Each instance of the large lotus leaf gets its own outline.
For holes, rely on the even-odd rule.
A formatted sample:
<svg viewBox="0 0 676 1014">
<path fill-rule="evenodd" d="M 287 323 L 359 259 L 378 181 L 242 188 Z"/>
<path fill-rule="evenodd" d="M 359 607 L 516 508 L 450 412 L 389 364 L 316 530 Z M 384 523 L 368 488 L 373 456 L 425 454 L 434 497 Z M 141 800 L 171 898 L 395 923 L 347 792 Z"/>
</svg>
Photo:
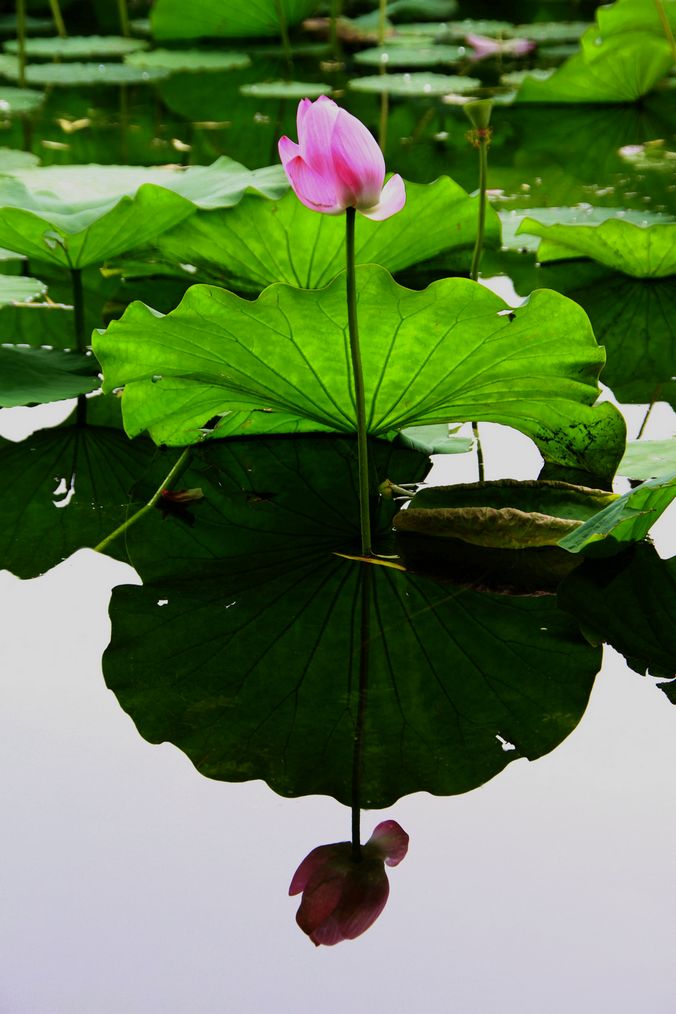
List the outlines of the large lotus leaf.
<svg viewBox="0 0 676 1014">
<path fill-rule="evenodd" d="M 147 518 L 129 532 L 129 557 L 145 582 L 143 588 L 117 588 L 112 600 L 112 643 L 104 659 L 105 678 L 146 739 L 176 743 L 206 776 L 237 781 L 260 777 L 285 796 L 323 792 L 349 801 L 358 700 L 364 697 L 360 803 L 383 807 L 405 793 L 422 790 L 446 794 L 468 791 L 499 773 L 512 758 L 538 756 L 554 748 L 574 728 L 585 706 L 600 654 L 580 638 L 575 623 L 556 611 L 552 598 L 485 596 L 379 567 L 365 566 L 331 556 L 342 540 L 357 536 L 353 443 L 349 461 L 336 458 L 330 438 L 313 440 L 239 441 L 209 447 L 204 459 L 183 478 L 205 492 L 192 527 Z"/>
<path fill-rule="evenodd" d="M 27 58 L 55 58 L 66 60 L 73 59 L 78 60 L 97 57 L 106 58 L 120 57 L 133 52 L 147 48 L 148 42 L 138 39 L 127 38 L 120 36 L 69 36 L 64 38 L 57 36 L 42 38 L 28 38 L 24 41 Z M 9 40 L 3 44 L 3 48 L 10 53 L 16 54 L 18 50 L 18 40 Z"/>
<path fill-rule="evenodd" d="M 367 264 L 357 269 L 360 325 L 370 434 L 379 435 L 414 425 L 474 419 L 510 424 L 533 438 L 547 460 L 607 477 L 613 473 L 624 446 L 624 428 L 618 412 L 608 404 L 590 408 L 597 396 L 596 378 L 603 358 L 584 313 L 573 302 L 551 291 L 540 290 L 514 312 L 498 297 L 477 283 L 463 279 L 442 279 L 420 293 L 399 287 L 382 267 Z M 217 287 L 193 285 L 177 309 L 164 317 L 140 303 L 133 303 L 121 318 L 95 337 L 94 349 L 104 369 L 106 391 L 136 381 L 154 381 L 160 390 L 163 378 L 178 378 L 223 394 L 220 412 L 262 409 L 291 414 L 322 427 L 350 433 L 356 428 L 349 361 L 344 274 L 322 290 L 304 290 L 276 283 L 251 302 Z M 139 421 L 125 410 L 125 425 L 130 435 L 142 430 Z M 178 405 L 170 390 L 165 397 L 165 417 L 172 415 Z"/>
<path fill-rule="evenodd" d="M 158 487 L 177 455 L 160 455 L 149 441 L 129 441 L 121 430 L 87 426 L 67 426 L 39 431 L 18 443 L 0 441 L 0 470 L 9 493 L 0 499 L 0 566 L 23 578 L 32 578 L 48 570 L 82 547 L 96 545 L 141 505 L 134 503 L 133 488 L 143 476 Z M 110 553 L 126 559 L 124 539 L 111 546 Z"/>
<path fill-rule="evenodd" d="M 246 197 L 238 207 L 225 213 L 198 214 L 162 236 L 157 244 L 162 254 L 170 260 L 194 264 L 241 290 L 258 292 L 272 282 L 283 281 L 306 288 L 318 288 L 328 283 L 344 268 L 345 248 L 345 226 L 343 216 L 322 215 L 308 209 L 290 192 L 278 202 L 266 202 Z M 355 249 L 357 263 L 378 263 L 394 272 L 430 258 L 446 249 L 471 246 L 475 241 L 477 222 L 477 198 L 472 198 L 450 178 L 444 176 L 431 184 L 407 184 L 407 202 L 400 213 L 382 222 L 374 222 L 357 215 Z M 489 207 L 486 222 L 486 243 L 499 243 L 500 227 L 496 213 Z"/>
<path fill-rule="evenodd" d="M 598 45 L 599 36 L 596 27 L 591 27 L 582 38 L 582 48 L 547 78 L 528 76 L 523 80 L 516 97 L 518 103 L 542 102 L 547 103 L 613 103 L 634 102 L 649 92 L 668 72 L 674 60 L 667 39 L 644 31 L 622 33 L 603 38 Z"/>
<path fill-rule="evenodd" d="M 561 540 L 559 545 L 570 552 L 577 553 L 589 546 L 595 546 L 598 542 L 603 541 L 602 551 L 612 552 L 619 548 L 617 544 L 642 540 L 676 497 L 676 471 L 667 475 L 647 480 L 623 495 Z"/>
<path fill-rule="evenodd" d="M 124 165 L 75 165 L 38 167 L 13 171 L 10 175 L 21 183 L 53 213 L 61 212 L 70 217 L 77 212 L 92 209 L 91 214 L 98 214 L 100 208 L 112 206 L 123 196 L 133 196 L 143 184 L 150 184 L 164 188 L 189 200 L 199 209 L 227 208 L 236 205 L 246 193 L 251 192 L 273 199 L 283 196 L 289 186 L 280 164 L 252 170 L 225 156 L 206 166 L 196 165 L 185 168 L 174 165 L 149 167 Z M 7 195 L 12 206 L 22 206 L 14 199 L 11 181 L 1 181 L 0 200 L 5 205 Z"/>
<path fill-rule="evenodd" d="M 676 223 L 671 222 L 643 226 L 617 218 L 611 218 L 596 225 L 544 224 L 530 217 L 526 217 L 519 226 L 516 234 L 527 233 L 542 237 L 537 250 L 538 261 L 544 262 L 581 257 L 588 257 L 616 270 L 638 278 L 662 278 L 676 273 Z"/>
<path fill-rule="evenodd" d="M 58 350 L 0 345 L 0 407 L 41 404 L 70 398 L 96 390 L 100 385 L 98 374 L 98 365 L 92 356 L 87 356 L 74 352 L 65 352 Z"/>
<path fill-rule="evenodd" d="M 643 227 L 668 223 L 670 220 L 668 216 L 643 210 L 621 209 L 610 207 L 594 206 L 586 204 L 567 207 L 539 207 L 517 208 L 499 212 L 502 231 L 502 247 L 510 250 L 536 252 L 541 241 L 540 233 L 527 228 L 522 228 L 524 221 L 535 221 L 539 228 L 556 225 L 594 227 L 611 220 L 619 220 Z"/>
<path fill-rule="evenodd" d="M 224 207 L 237 203 L 250 188 L 273 197 L 284 191 L 286 184 L 280 184 L 281 167 L 251 172 L 229 159 L 220 159 L 211 167 L 195 167 L 187 171 L 115 166 L 78 166 L 23 169 L 0 179 L 0 244 L 31 257 L 69 267 L 80 268 L 101 262 L 154 239 L 163 231 L 193 213 L 196 207 Z"/>
<path fill-rule="evenodd" d="M 559 605 L 578 619 L 584 631 L 597 642 L 606 641 L 623 654 L 631 668 L 643 675 L 648 671 L 654 676 L 674 678 L 676 658 L 676 627 L 673 621 L 673 605 L 676 593 L 676 559 L 662 560 L 652 545 L 641 543 L 614 557 L 600 560 L 587 560 L 561 584 L 558 594 Z M 675 704 L 676 683 L 662 687 Z"/>
<path fill-rule="evenodd" d="M 183 0 L 157 0 L 153 7 L 151 16 L 152 32 L 156 39 L 190 39 L 212 37 L 253 37 L 277 35 L 280 31 L 279 10 L 283 12 L 285 22 L 288 26 L 296 24 L 313 12 L 317 5 L 316 0 L 228 0 L 227 5 L 220 0 L 194 0 L 187 6 Z"/>
<path fill-rule="evenodd" d="M 655 0 L 647 4 L 642 0 L 617 0 L 613 4 L 599 6 L 596 11 L 596 21 L 600 32 L 603 37 L 625 32 L 648 31 L 659 37 L 664 37 L 664 28 L 661 13 L 665 15 L 673 32 L 676 32 L 676 0 Z"/>
</svg>

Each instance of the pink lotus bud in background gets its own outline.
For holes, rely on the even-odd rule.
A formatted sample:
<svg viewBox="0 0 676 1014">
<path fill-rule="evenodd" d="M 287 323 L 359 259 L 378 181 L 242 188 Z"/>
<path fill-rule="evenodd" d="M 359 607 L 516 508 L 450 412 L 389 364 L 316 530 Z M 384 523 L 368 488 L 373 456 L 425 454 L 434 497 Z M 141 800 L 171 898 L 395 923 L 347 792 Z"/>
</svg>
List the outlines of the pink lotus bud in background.
<svg viewBox="0 0 676 1014">
<path fill-rule="evenodd" d="M 315 102 L 303 98 L 299 104 L 297 114 L 298 144 L 284 136 L 278 143 L 280 157 L 291 186 L 301 202 L 310 209 L 332 215 L 339 214 L 349 207 L 353 207 L 372 220 L 384 220 L 402 209 L 406 199 L 404 181 L 396 174 L 384 185 L 385 165 L 382 153 L 374 137 L 362 123 L 326 96 L 320 96 Z"/>
<path fill-rule="evenodd" d="M 466 43 L 474 49 L 474 53 L 469 58 L 477 60 L 500 54 L 517 57 L 526 55 L 535 48 L 535 42 L 526 39 L 518 38 L 499 40 L 475 34 L 468 34 L 465 38 Z"/>
<path fill-rule="evenodd" d="M 303 892 L 302 900 L 296 916 L 297 923 L 316 945 L 332 945 L 346 939 L 353 939 L 366 931 L 382 912 L 389 894 L 389 884 L 384 865 L 395 866 L 407 855 L 409 836 L 396 821 L 387 820 L 377 826 L 368 842 L 362 847 L 360 860 L 354 860 L 351 842 L 341 842 L 317 847 L 308 854 L 295 872 L 289 890 L 290 896 Z"/>
</svg>

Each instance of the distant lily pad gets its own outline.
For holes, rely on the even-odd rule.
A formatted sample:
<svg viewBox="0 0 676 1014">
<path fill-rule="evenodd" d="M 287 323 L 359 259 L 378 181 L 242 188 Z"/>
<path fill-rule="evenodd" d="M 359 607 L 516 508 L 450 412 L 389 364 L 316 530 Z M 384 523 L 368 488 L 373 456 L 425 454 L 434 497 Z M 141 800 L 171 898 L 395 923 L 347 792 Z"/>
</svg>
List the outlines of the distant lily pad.
<svg viewBox="0 0 676 1014">
<path fill-rule="evenodd" d="M 127 38 L 120 36 L 70 36 L 63 38 L 56 36 L 41 38 L 26 38 L 26 54 L 28 58 L 41 58 L 50 59 L 55 57 L 66 60 L 80 60 L 100 57 L 107 58 L 121 57 L 147 47 L 149 42 L 138 39 Z M 18 41 L 14 39 L 3 43 L 6 52 L 13 54 L 18 53 Z"/>
<path fill-rule="evenodd" d="M 313 99 L 323 95 L 330 95 L 333 90 L 331 86 L 324 83 L 289 81 L 278 80 L 274 81 L 246 84 L 240 87 L 240 93 L 245 96 L 260 99 L 288 99 L 296 101 L 305 98 Z"/>
<path fill-rule="evenodd" d="M 39 164 L 39 158 L 31 152 L 24 151 L 19 149 L 4 148 L 0 148 L 0 174 L 13 170 L 31 167 Z"/>
<path fill-rule="evenodd" d="M 458 7 L 457 0 L 390 0 L 386 7 L 387 16 L 395 21 L 399 19 L 407 20 L 411 17 L 421 19 L 438 20 L 451 18 L 457 13 Z"/>
<path fill-rule="evenodd" d="M 231 51 L 203 50 L 195 48 L 178 50 L 161 48 L 146 52 L 135 52 L 125 59 L 125 64 L 139 68 L 159 68 L 174 72 L 195 72 L 222 71 L 247 67 L 252 63 L 247 54 Z"/>
<path fill-rule="evenodd" d="M 450 93 L 461 93 L 469 92 L 481 86 L 481 81 L 475 78 L 468 77 L 419 72 L 367 76 L 353 79 L 348 82 L 348 87 L 354 91 L 380 94 L 384 92 L 398 97 L 437 97 Z"/>
<path fill-rule="evenodd" d="M 457 39 L 464 39 L 466 35 L 473 34 L 487 36 L 493 38 L 511 38 L 517 34 L 513 23 L 504 21 L 485 19 L 465 19 L 461 21 L 449 22 L 446 27 L 448 36 Z"/>
<path fill-rule="evenodd" d="M 517 25 L 513 26 L 513 34 L 518 37 L 525 38 L 537 42 L 539 46 L 546 46 L 568 42 L 578 41 L 581 37 L 591 26 L 589 22 L 575 21 L 577 22 L 546 22 Z"/>
<path fill-rule="evenodd" d="M 0 87 L 0 117 L 4 115 L 12 115 L 32 112 L 43 104 L 45 98 L 44 93 L 24 88 L 6 87 Z"/>
<path fill-rule="evenodd" d="M 162 68 L 138 68 L 121 63 L 74 62 L 67 63 L 55 63 L 33 64 L 26 67 L 25 81 L 30 85 L 79 86 L 141 84 L 162 80 L 169 76 L 169 71 Z M 17 80 L 19 73 L 17 58 L 8 56 L 0 65 L 0 71 L 4 76 Z"/>
<path fill-rule="evenodd" d="M 454 63 L 459 61 L 465 53 L 465 47 L 441 45 L 415 47 L 392 45 L 393 46 L 376 47 L 364 50 L 356 54 L 354 59 L 357 64 L 371 66 L 402 67 L 420 67 Z"/>
<path fill-rule="evenodd" d="M 30 302 L 42 296 L 48 290 L 45 283 L 35 278 L 18 275 L 10 275 L 0 274 L 0 307 Z"/>
</svg>

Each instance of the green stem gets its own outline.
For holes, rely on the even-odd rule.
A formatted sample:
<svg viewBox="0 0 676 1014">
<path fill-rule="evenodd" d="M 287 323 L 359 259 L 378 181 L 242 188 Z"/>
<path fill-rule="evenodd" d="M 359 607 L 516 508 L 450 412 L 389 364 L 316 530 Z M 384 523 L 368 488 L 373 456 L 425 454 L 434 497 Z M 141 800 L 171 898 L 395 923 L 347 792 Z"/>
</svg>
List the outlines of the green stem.
<svg viewBox="0 0 676 1014">
<path fill-rule="evenodd" d="M 74 317 L 74 330 L 75 346 L 79 352 L 86 352 L 84 312 L 84 302 L 81 269 L 77 268 L 70 268 Z M 77 401 L 76 426 L 86 426 L 87 416 L 87 400 L 85 395 L 79 395 Z"/>
<path fill-rule="evenodd" d="M 193 448 L 188 447 L 184 449 L 182 453 L 166 477 L 148 502 L 133 515 L 111 533 L 93 549 L 97 552 L 103 552 L 115 539 L 126 531 L 154 508 L 160 499 L 164 490 L 168 488 L 180 475 L 187 465 Z"/>
<path fill-rule="evenodd" d="M 636 439 L 641 439 L 645 430 L 647 424 L 653 408 L 655 404 L 660 398 L 662 385 L 658 384 L 652 396 L 651 400 L 641 424 Z"/>
<path fill-rule="evenodd" d="M 26 83 L 26 78 L 25 74 L 26 62 L 26 0 L 17 0 L 16 11 L 17 36 L 18 54 L 18 83 L 19 87 L 25 87 Z"/>
<path fill-rule="evenodd" d="M 380 110 L 379 129 L 378 142 L 382 152 L 384 153 L 387 140 L 387 131 L 389 112 L 389 94 L 386 90 L 382 90 L 380 98 Z M 386 68 L 382 65 L 379 72 L 383 77 L 386 73 Z"/>
<path fill-rule="evenodd" d="M 340 51 L 338 35 L 338 29 L 337 24 L 342 12 L 342 0 L 331 0 L 330 13 L 330 40 L 331 50 L 334 60 L 338 61 L 341 55 Z"/>
<path fill-rule="evenodd" d="M 676 62 L 676 44 L 669 20 L 664 9 L 663 0 L 655 0 L 655 4 L 665 35 L 671 48 L 673 58 Z"/>
<path fill-rule="evenodd" d="M 49 0 L 49 3 L 53 20 L 59 37 L 64 38 L 67 36 L 65 25 L 60 9 L 59 0 Z"/>
<path fill-rule="evenodd" d="M 379 0 L 378 38 L 378 45 L 383 47 L 386 31 L 386 14 L 387 0 Z"/>
<path fill-rule="evenodd" d="M 117 0 L 121 33 L 125 37 L 131 37 L 131 29 L 126 0 Z"/>
<path fill-rule="evenodd" d="M 354 385 L 357 428 L 360 522 L 362 556 L 372 556 L 369 502 L 369 476 L 365 392 L 360 350 L 357 311 L 355 264 L 355 227 L 356 209 L 349 206 L 346 210 L 346 264 L 347 268 L 346 281 L 349 336 Z"/>
<path fill-rule="evenodd" d="M 352 772 L 351 801 L 352 827 L 352 856 L 354 861 L 360 861 L 362 857 L 361 850 L 360 827 L 361 781 L 364 725 L 367 697 L 369 666 L 370 634 L 370 595 L 373 576 L 370 567 L 361 568 L 361 588 L 362 594 L 361 607 L 358 698 L 354 737 Z"/>
<path fill-rule="evenodd" d="M 485 228 L 486 208 L 487 173 L 487 161 L 488 138 L 480 135 L 479 142 L 479 210 L 477 234 L 469 277 L 474 280 L 478 280 L 479 269 L 483 248 Z"/>
<path fill-rule="evenodd" d="M 293 58 L 285 12 L 282 4 L 282 0 L 274 0 L 275 7 L 279 24 L 282 45 L 286 61 L 289 68 L 293 66 Z"/>
</svg>

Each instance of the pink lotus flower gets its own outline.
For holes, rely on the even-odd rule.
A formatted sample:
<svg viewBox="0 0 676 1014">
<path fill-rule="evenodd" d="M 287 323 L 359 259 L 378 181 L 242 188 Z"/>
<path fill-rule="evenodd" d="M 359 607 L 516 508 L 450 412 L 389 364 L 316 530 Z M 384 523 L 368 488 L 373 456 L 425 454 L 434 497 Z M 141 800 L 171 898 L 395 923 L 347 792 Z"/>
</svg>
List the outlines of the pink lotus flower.
<svg viewBox="0 0 676 1014">
<path fill-rule="evenodd" d="M 315 102 L 303 98 L 299 104 L 297 114 L 298 144 L 284 136 L 278 143 L 280 157 L 291 186 L 301 202 L 310 209 L 330 215 L 341 214 L 347 207 L 354 207 L 363 215 L 374 220 L 384 220 L 402 209 L 406 199 L 404 183 L 399 175 L 394 175 L 384 186 L 385 164 L 382 153 L 374 137 L 362 123 L 326 96 L 320 96 Z"/>
<path fill-rule="evenodd" d="M 396 821 L 387 820 L 377 826 L 367 844 L 362 847 L 360 860 L 354 860 L 351 842 L 341 842 L 317 847 L 308 854 L 295 872 L 289 890 L 291 896 L 303 892 L 301 904 L 296 915 L 297 923 L 316 945 L 332 945 L 346 939 L 354 939 L 369 928 L 384 908 L 389 894 L 389 884 L 384 865 L 395 866 L 405 857 L 408 847 L 409 836 Z"/>
<path fill-rule="evenodd" d="M 521 38 L 498 40 L 492 38 L 474 34 L 468 34 L 464 39 L 474 50 L 471 59 L 478 60 L 500 54 L 512 56 L 523 56 L 535 49 L 535 42 Z"/>
</svg>

